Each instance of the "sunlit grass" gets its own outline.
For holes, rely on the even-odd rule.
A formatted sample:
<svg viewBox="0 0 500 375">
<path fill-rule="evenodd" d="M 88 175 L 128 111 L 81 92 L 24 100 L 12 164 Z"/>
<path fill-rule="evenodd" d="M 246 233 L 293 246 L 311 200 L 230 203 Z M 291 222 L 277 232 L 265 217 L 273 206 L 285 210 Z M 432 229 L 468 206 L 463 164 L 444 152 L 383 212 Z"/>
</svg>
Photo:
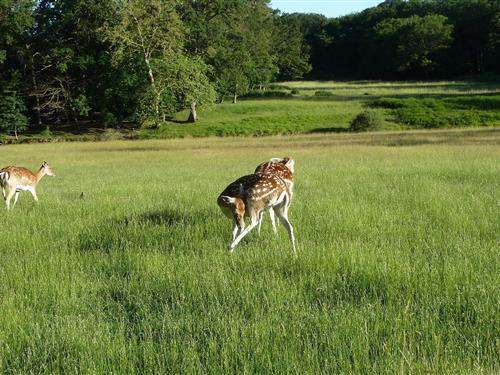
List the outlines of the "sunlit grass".
<svg viewBox="0 0 500 375">
<path fill-rule="evenodd" d="M 496 129 L 481 130 L 327 135 L 263 138 L 148 141 L 7 146 L 0 148 L 2 162 L 35 168 L 45 159 L 52 165 L 58 177 L 42 179 L 38 189 L 39 205 L 25 192 L 12 212 L 0 211 L 0 373 L 8 373 L 352 373 L 497 373 L 500 369 L 498 352 L 500 291 L 498 247 L 500 228 L 500 135 Z M 296 159 L 296 191 L 290 214 L 299 245 L 299 256 L 295 261 L 285 231 L 280 226 L 278 238 L 273 235 L 266 217 L 261 236 L 251 233 L 233 255 L 229 254 L 230 223 L 214 203 L 219 192 L 235 178 L 251 172 L 258 163 L 271 157 L 289 155 Z"/>
</svg>

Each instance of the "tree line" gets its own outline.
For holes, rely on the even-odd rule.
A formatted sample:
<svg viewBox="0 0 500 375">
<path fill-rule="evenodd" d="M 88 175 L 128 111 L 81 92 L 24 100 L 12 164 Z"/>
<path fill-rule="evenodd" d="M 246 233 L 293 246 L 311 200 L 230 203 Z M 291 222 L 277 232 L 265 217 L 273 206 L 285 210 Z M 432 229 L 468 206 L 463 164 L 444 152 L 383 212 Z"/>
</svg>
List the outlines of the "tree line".
<svg viewBox="0 0 500 375">
<path fill-rule="evenodd" d="M 229 98 L 233 101 L 252 90 L 263 90 L 273 81 L 305 78 L 376 78 L 385 79 L 430 78 L 500 70 L 500 0 L 389 0 L 365 11 L 338 18 L 329 18 L 313 14 L 283 14 L 270 8 L 268 0 L 40 0 L 0 0 L 0 127 L 14 135 L 29 125 L 42 130 L 47 124 L 96 122 L 113 125 L 127 121 L 154 126 L 181 109 L 190 109 L 189 121 L 196 121 L 197 106 L 209 106 Z"/>
<path fill-rule="evenodd" d="M 313 14 L 294 14 L 287 16 L 297 19 L 309 50 L 312 69 L 308 76 L 318 78 L 336 78 L 414 79 L 445 78 L 500 70 L 500 0 L 387 0 L 376 6 L 357 13 L 337 18 L 329 18 Z"/>
</svg>

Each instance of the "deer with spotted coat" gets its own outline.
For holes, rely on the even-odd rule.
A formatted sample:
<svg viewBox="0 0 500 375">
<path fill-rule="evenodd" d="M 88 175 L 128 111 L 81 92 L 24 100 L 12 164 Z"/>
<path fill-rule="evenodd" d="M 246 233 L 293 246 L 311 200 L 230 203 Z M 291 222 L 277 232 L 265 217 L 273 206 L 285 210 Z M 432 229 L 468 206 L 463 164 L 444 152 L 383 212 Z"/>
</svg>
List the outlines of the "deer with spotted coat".
<svg viewBox="0 0 500 375">
<path fill-rule="evenodd" d="M 293 194 L 293 186 L 294 160 L 290 158 L 274 158 L 267 162 L 260 164 L 252 175 L 243 176 L 232 183 L 220 194 L 217 201 L 219 206 L 226 216 L 232 218 L 234 223 L 232 240 L 230 247 L 231 252 L 249 232 L 258 225 L 259 233 L 265 210 L 269 212 L 274 232 L 277 233 L 274 217 L 275 213 L 287 231 L 291 241 L 294 254 L 296 255 L 296 248 L 293 227 L 288 218 L 288 210 L 290 206 Z M 246 227 L 244 217 L 250 217 L 251 221 L 250 226 Z"/>
<path fill-rule="evenodd" d="M 35 201 L 39 201 L 36 192 L 36 187 L 39 182 L 45 175 L 53 177 L 56 176 L 48 164 L 45 160 L 42 165 L 36 173 L 34 173 L 27 169 L 22 167 L 11 166 L 5 167 L 0 170 L 0 185 L 2 188 L 2 194 L 6 204 L 7 209 L 10 209 L 10 203 L 13 196 L 14 198 L 14 203 L 12 207 L 14 209 L 21 191 L 29 191 L 32 195 Z"/>
</svg>

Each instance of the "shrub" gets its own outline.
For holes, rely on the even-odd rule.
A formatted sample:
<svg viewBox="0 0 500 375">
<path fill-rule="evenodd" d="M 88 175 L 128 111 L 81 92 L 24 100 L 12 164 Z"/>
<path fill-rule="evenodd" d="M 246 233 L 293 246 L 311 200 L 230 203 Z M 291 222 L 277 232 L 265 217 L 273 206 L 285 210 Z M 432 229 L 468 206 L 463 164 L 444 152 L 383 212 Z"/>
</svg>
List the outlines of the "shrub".
<svg viewBox="0 0 500 375">
<path fill-rule="evenodd" d="M 258 98 L 263 97 L 261 98 L 278 97 L 291 97 L 292 95 L 290 92 L 282 90 L 267 90 L 263 91 L 261 90 L 257 90 L 255 91 L 251 91 L 242 96 L 242 97 L 247 98 Z"/>
<path fill-rule="evenodd" d="M 404 124 L 412 127 L 423 128 L 438 128 L 458 126 L 483 125 L 494 124 L 500 122 L 500 96 L 496 95 L 481 95 L 472 97 L 468 96 L 436 98 L 382 98 L 372 102 L 372 106 L 391 109 L 398 123 Z"/>
<path fill-rule="evenodd" d="M 300 93 L 300 91 L 299 90 L 294 88 L 294 89 L 291 90 L 291 94 L 294 95 L 299 95 Z"/>
<path fill-rule="evenodd" d="M 317 90 L 319 91 L 315 91 L 314 95 L 317 96 L 334 96 L 334 95 L 331 91 L 323 90 Z"/>
<path fill-rule="evenodd" d="M 379 113 L 375 111 L 371 111 L 367 110 L 357 115 L 351 123 L 350 126 L 350 130 L 358 132 L 359 131 L 364 131 L 376 129 L 381 127 L 383 122 L 383 118 Z"/>
</svg>

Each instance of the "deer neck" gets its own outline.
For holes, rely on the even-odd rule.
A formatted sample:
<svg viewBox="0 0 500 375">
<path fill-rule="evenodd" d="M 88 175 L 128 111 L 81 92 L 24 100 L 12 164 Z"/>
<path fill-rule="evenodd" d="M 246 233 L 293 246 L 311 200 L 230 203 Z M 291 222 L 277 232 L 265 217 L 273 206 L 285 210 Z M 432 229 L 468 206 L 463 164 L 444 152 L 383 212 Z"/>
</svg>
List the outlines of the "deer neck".
<svg viewBox="0 0 500 375">
<path fill-rule="evenodd" d="M 45 174 L 45 170 L 42 166 L 35 174 L 36 182 L 36 184 L 44 177 L 46 173 Z"/>
</svg>

